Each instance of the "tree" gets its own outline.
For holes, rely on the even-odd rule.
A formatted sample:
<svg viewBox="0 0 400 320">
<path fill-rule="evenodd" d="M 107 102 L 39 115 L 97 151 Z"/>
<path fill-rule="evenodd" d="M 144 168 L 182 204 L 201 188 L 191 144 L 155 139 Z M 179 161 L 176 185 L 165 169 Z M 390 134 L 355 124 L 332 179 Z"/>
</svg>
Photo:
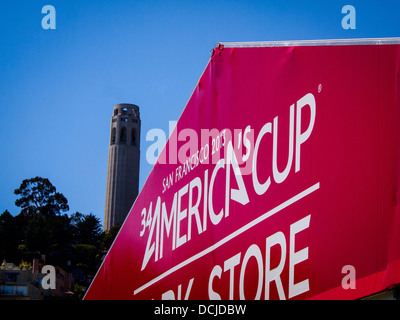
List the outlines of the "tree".
<svg viewBox="0 0 400 320">
<path fill-rule="evenodd" d="M 21 208 L 21 213 L 14 217 L 7 211 L 0 215 L 0 258 L 9 260 L 10 259 L 17 264 L 22 260 L 29 262 L 34 258 L 38 258 L 45 254 L 47 264 L 58 265 L 65 270 L 80 269 L 86 274 L 93 275 L 97 270 L 104 252 L 100 245 L 103 238 L 103 234 L 100 219 L 92 214 L 85 215 L 78 212 L 69 216 L 64 212 L 69 210 L 68 201 L 62 194 L 57 192 L 55 188 L 48 179 L 37 177 L 23 180 L 19 188 L 13 192 L 18 196 L 15 204 Z M 109 242 L 113 242 L 110 237 Z"/>
<path fill-rule="evenodd" d="M 39 214 L 46 215 L 56 215 L 69 210 L 68 202 L 63 194 L 56 192 L 56 189 L 47 178 L 37 177 L 23 180 L 19 188 L 13 192 L 21 197 L 15 201 L 16 206 L 21 207 L 21 214 L 27 216 L 31 216 Z"/>
<path fill-rule="evenodd" d="M 84 215 L 78 212 L 77 212 L 72 216 L 72 220 L 74 227 L 74 236 L 76 243 L 81 244 L 85 244 L 92 245 L 98 247 L 101 241 L 102 229 L 101 224 L 99 219 L 91 213 L 87 215 Z"/>
<path fill-rule="evenodd" d="M 123 224 L 118 224 L 113 226 L 105 233 L 105 234 L 101 243 L 101 244 L 100 248 L 104 249 L 108 251 L 110 248 L 122 225 Z"/>
<path fill-rule="evenodd" d="M 26 224 L 23 229 L 24 231 L 24 240 L 25 248 L 30 252 L 35 252 L 39 255 L 39 252 L 43 254 L 48 254 L 51 243 L 51 230 L 44 215 L 42 214 L 38 214 L 29 218 Z"/>
<path fill-rule="evenodd" d="M 21 236 L 19 244 L 23 245 L 24 250 L 18 250 L 19 254 L 25 259 L 29 259 L 40 254 L 52 255 L 56 257 L 61 256 L 61 252 L 72 245 L 73 239 L 71 231 L 71 220 L 67 215 L 61 213 L 69 209 L 67 200 L 64 195 L 56 191 L 56 189 L 48 179 L 39 177 L 23 180 L 19 188 L 13 192 L 20 197 L 16 200 L 15 204 L 21 208 L 21 213 L 14 218 L 18 224 Z"/>
<path fill-rule="evenodd" d="M 18 228 L 18 224 L 15 218 L 6 210 L 0 216 L 0 262 L 4 259 L 15 260 L 17 257 L 17 247 L 22 238 L 21 233 Z"/>
<path fill-rule="evenodd" d="M 50 239 L 52 244 L 62 247 L 67 247 L 71 246 L 74 241 L 73 236 L 74 238 L 73 232 L 70 231 L 72 226 L 71 221 L 72 219 L 65 214 L 57 216 L 51 216 L 47 218 L 47 224 L 49 228 L 50 234 Z"/>
<path fill-rule="evenodd" d="M 90 275 L 94 275 L 97 269 L 99 257 L 97 248 L 93 245 L 85 244 L 77 244 L 73 247 L 75 264 L 79 268 L 81 268 L 85 273 Z"/>
</svg>

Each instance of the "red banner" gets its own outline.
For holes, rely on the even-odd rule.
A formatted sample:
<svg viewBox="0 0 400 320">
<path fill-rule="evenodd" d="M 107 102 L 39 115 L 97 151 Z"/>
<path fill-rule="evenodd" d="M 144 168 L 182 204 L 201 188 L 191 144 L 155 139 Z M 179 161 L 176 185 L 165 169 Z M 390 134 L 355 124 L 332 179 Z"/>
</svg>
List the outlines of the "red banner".
<svg viewBox="0 0 400 320">
<path fill-rule="evenodd" d="M 225 47 L 221 45 L 214 52 L 175 128 L 90 287 L 84 299 L 352 299 L 367 296 L 400 283 L 400 108 L 399 99 L 400 65 L 400 45 L 351 45 L 264 47 Z"/>
</svg>

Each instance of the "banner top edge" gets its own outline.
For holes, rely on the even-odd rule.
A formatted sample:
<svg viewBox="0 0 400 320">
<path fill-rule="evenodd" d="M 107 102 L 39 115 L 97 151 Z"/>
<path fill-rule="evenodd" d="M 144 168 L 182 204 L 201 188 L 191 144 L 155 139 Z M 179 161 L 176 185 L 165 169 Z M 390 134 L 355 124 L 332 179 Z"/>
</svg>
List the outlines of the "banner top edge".
<svg viewBox="0 0 400 320">
<path fill-rule="evenodd" d="M 216 49 L 222 45 L 225 48 L 267 47 L 276 47 L 299 46 L 311 46 L 350 45 L 381 45 L 400 44 L 400 37 L 394 37 L 392 38 L 368 38 L 346 39 L 334 39 L 312 40 L 301 40 L 279 41 L 271 41 L 249 42 L 219 42 L 215 45 Z"/>
</svg>

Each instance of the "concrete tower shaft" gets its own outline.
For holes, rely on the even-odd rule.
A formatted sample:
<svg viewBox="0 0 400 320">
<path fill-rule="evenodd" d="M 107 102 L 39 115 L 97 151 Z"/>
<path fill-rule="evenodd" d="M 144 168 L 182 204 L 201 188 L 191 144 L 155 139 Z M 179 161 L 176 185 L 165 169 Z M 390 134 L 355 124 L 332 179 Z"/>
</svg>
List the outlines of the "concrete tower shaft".
<svg viewBox="0 0 400 320">
<path fill-rule="evenodd" d="M 141 123 L 139 111 L 139 107 L 132 104 L 117 104 L 114 108 L 111 120 L 110 141 L 108 156 L 105 209 L 103 230 L 109 230 L 112 226 L 123 222 L 138 194 L 139 182 L 140 139 L 140 129 Z"/>
</svg>

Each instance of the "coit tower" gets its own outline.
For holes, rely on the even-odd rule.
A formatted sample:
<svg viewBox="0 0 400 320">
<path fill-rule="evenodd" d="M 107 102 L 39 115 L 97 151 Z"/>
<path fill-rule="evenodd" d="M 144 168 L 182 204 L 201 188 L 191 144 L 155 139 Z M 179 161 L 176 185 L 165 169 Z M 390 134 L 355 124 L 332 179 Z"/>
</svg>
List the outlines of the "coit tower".
<svg viewBox="0 0 400 320">
<path fill-rule="evenodd" d="M 114 225 L 122 223 L 125 219 L 138 194 L 139 182 L 140 135 L 141 119 L 140 121 L 139 107 L 132 104 L 117 104 L 114 108 L 111 120 L 110 141 L 108 155 L 108 162 L 104 221 L 103 230 L 107 231 Z"/>
</svg>

